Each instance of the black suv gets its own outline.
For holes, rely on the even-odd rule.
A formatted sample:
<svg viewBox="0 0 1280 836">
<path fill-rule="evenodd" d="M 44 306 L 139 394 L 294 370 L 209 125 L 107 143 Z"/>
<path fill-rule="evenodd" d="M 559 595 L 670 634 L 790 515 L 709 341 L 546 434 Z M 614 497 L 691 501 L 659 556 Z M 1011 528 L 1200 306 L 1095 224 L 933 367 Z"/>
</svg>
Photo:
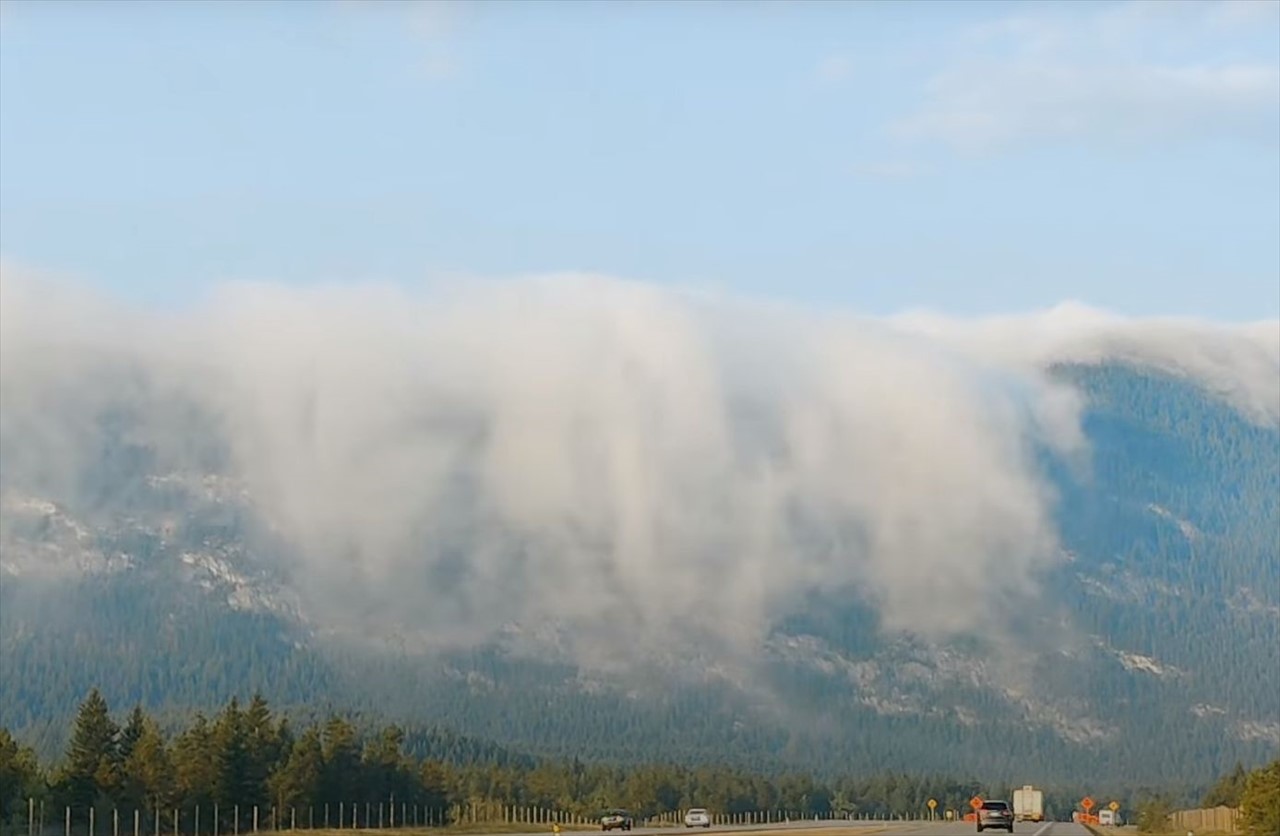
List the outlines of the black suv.
<svg viewBox="0 0 1280 836">
<path fill-rule="evenodd" d="M 1014 829 L 1014 815 L 1009 805 L 1004 801 L 984 800 L 976 816 L 977 832 L 981 833 L 985 828 L 999 828 L 1006 829 L 1011 834 Z"/>
</svg>

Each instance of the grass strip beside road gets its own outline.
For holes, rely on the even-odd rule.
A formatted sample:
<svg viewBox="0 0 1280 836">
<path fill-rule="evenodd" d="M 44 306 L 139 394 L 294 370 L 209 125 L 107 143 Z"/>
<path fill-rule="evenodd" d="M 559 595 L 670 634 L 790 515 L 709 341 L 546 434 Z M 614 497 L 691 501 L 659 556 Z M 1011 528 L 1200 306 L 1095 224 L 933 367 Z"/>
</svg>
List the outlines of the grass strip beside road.
<svg viewBox="0 0 1280 836">
<path fill-rule="evenodd" d="M 1131 833 L 1135 836 L 1187 836 L 1188 832 L 1193 832 L 1195 836 L 1242 836 L 1239 832 L 1234 834 L 1220 830 L 1204 830 L 1170 829 L 1149 832 L 1139 831 L 1134 826 L 1116 827 L 1101 829 L 1096 826 L 1086 824 L 1082 826 L 1093 836 L 1124 836 Z"/>
<path fill-rule="evenodd" d="M 789 836 L 867 836 L 880 833 L 890 828 L 892 825 L 880 826 L 846 827 L 834 826 L 819 828 L 779 828 L 775 832 Z M 714 831 L 714 836 L 740 836 L 747 833 L 753 836 L 761 836 L 762 831 L 758 829 L 750 830 L 720 829 Z M 905 822 L 901 824 L 916 824 L 925 822 Z M 765 833 L 773 833 L 773 830 L 766 830 Z"/>
<path fill-rule="evenodd" d="M 381 828 L 357 828 L 300 830 L 295 832 L 304 836 L 346 836 L 380 834 L 384 836 L 430 836 L 434 834 L 473 834 L 477 836 L 488 834 L 537 833 L 553 833 L 553 824 L 512 823 L 467 823 L 451 824 L 446 826 Z M 599 831 L 599 825 L 585 824 L 560 824 L 561 832 L 576 832 Z"/>
</svg>

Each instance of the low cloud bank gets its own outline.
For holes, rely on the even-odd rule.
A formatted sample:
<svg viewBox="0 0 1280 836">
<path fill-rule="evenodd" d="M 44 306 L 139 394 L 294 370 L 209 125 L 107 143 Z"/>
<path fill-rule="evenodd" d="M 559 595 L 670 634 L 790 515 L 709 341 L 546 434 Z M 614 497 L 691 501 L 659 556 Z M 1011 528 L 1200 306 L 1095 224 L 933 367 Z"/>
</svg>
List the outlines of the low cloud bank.
<svg viewBox="0 0 1280 836">
<path fill-rule="evenodd" d="M 263 518 L 291 545 L 285 567 L 316 620 L 463 643 L 475 641 L 506 625 L 555 626 L 580 662 L 622 665 L 675 653 L 746 654 L 759 647 L 771 622 L 813 588 L 856 588 L 876 602 L 885 626 L 935 636 L 990 627 L 989 596 L 1032 587 L 1035 571 L 1057 558 L 1051 492 L 1035 469 L 1037 444 L 1069 456 L 1083 449 L 1077 396 L 1043 375 L 1048 363 L 1117 358 L 1191 376 L 1261 422 L 1280 422 L 1280 323 L 1233 327 L 1198 322 L 1122 319 L 1074 305 L 1017 317 L 963 321 L 920 313 L 882 319 L 827 315 L 592 276 L 569 275 L 416 289 L 371 286 L 226 285 L 197 308 L 180 314 L 148 314 L 5 267 L 0 280 L 0 441 L 4 485 L 67 499 L 85 491 L 86 473 L 116 465 L 103 455 L 104 432 L 156 470 L 220 470 L 242 481 Z"/>
</svg>

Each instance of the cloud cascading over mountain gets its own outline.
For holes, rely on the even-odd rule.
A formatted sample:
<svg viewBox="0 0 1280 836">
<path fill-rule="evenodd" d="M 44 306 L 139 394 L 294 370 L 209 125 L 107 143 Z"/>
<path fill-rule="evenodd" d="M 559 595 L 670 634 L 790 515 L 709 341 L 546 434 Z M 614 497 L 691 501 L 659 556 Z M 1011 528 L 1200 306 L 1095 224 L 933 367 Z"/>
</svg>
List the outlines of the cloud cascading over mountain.
<svg viewBox="0 0 1280 836">
<path fill-rule="evenodd" d="M 1001 628 L 991 597 L 1035 588 L 1037 571 L 1058 559 L 1052 489 L 1040 469 L 1045 450 L 1076 463 L 1084 446 L 1076 394 L 1044 373 L 1053 362 L 1118 359 L 1192 377 L 1261 423 L 1280 423 L 1280 322 L 1239 325 L 1120 318 L 1071 304 L 1023 316 L 967 321 L 917 313 L 884 319 L 826 314 L 594 276 L 566 275 L 429 287 L 225 285 L 195 308 L 179 313 L 144 312 L 5 266 L 0 284 L 0 417 L 4 489 L 37 493 L 85 508 L 98 501 L 84 474 L 100 465 L 107 433 L 151 451 L 157 472 L 221 473 L 242 484 L 272 538 L 259 551 L 289 577 L 314 622 L 468 644 L 509 623 L 558 626 L 579 662 L 624 665 L 678 646 L 731 656 L 758 648 L 772 621 L 811 589 L 855 590 L 875 601 L 884 625 L 933 636 Z"/>
</svg>

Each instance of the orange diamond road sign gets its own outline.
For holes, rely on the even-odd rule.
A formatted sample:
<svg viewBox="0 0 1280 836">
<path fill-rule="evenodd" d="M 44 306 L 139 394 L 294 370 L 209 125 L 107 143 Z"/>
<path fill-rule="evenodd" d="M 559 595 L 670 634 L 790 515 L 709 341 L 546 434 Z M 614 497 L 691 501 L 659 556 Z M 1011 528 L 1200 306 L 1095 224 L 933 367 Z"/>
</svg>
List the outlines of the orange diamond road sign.
<svg viewBox="0 0 1280 836">
<path fill-rule="evenodd" d="M 1118 810 L 1120 806 L 1118 802 L 1113 800 L 1108 806 L 1114 812 Z"/>
<path fill-rule="evenodd" d="M 977 810 L 982 806 L 983 800 L 978 796 L 974 796 L 969 803 L 972 809 Z"/>
<path fill-rule="evenodd" d="M 1090 797 L 1086 796 L 1080 803 L 1086 812 L 1092 809 L 1095 804 L 1094 800 Z"/>
</svg>

